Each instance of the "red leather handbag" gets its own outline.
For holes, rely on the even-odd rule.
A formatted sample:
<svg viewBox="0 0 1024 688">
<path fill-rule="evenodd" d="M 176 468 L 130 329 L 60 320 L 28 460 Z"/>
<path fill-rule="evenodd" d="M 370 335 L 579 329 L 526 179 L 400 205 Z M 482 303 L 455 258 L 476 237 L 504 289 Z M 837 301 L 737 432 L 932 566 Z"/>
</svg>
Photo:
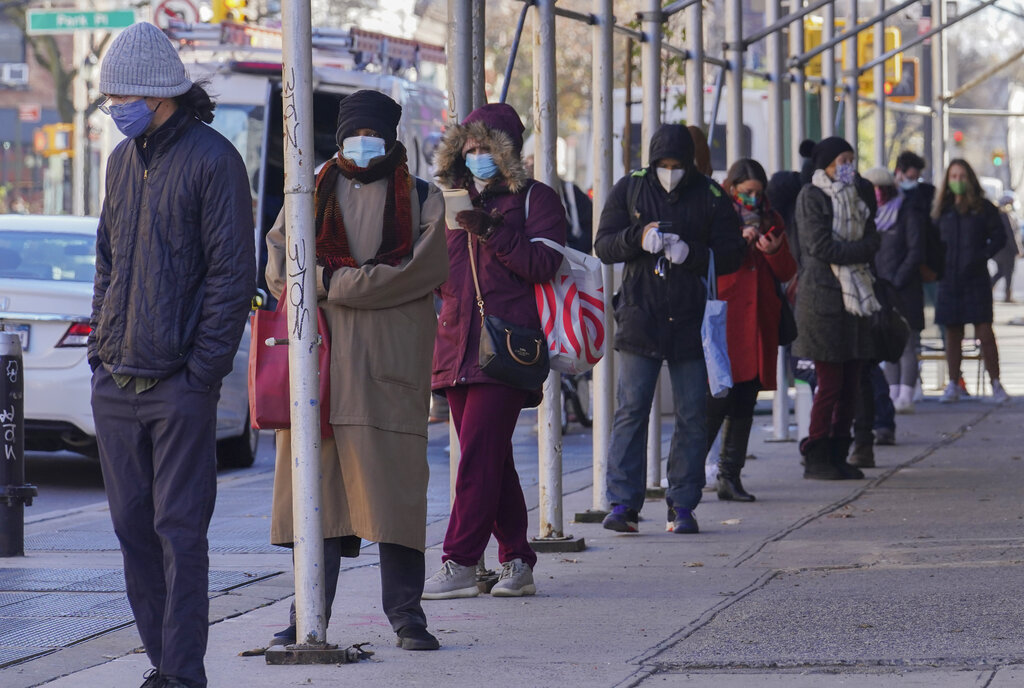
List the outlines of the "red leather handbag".
<svg viewBox="0 0 1024 688">
<path fill-rule="evenodd" d="M 248 374 L 249 408 L 252 427 L 259 429 L 290 429 L 290 407 L 288 349 L 286 345 L 267 346 L 267 340 L 287 341 L 289 333 L 285 298 L 281 298 L 275 311 L 259 310 L 252 316 Z M 318 350 L 321 438 L 331 437 L 330 416 L 330 350 L 329 331 L 323 310 L 317 307 L 317 324 L 321 339 Z"/>
</svg>

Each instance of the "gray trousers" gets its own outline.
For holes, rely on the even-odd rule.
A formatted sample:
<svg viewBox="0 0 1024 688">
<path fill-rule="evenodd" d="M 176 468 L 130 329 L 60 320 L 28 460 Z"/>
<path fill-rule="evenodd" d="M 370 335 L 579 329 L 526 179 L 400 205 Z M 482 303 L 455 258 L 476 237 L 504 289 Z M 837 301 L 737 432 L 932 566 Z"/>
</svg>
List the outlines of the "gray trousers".
<svg viewBox="0 0 1024 688">
<path fill-rule="evenodd" d="M 120 543 L 128 598 L 149 660 L 161 674 L 177 678 L 192 688 L 207 687 L 203 659 L 206 650 L 209 621 L 208 576 L 209 566 L 207 532 L 216 498 L 216 410 L 221 385 L 207 386 L 183 369 L 139 395 L 133 382 L 122 390 L 102 366 L 92 377 L 92 404 L 102 471 L 114 529 Z"/>
<path fill-rule="evenodd" d="M 426 627 L 426 618 L 420 602 L 424 584 L 425 573 L 424 552 L 393 543 L 378 543 L 380 558 L 380 572 L 382 595 L 382 607 L 396 634 L 407 626 Z M 361 539 L 355 536 L 324 539 L 324 574 L 326 621 L 330 621 L 340 573 L 341 558 L 358 556 Z M 295 601 L 290 606 L 289 620 L 291 627 L 296 625 Z"/>
</svg>

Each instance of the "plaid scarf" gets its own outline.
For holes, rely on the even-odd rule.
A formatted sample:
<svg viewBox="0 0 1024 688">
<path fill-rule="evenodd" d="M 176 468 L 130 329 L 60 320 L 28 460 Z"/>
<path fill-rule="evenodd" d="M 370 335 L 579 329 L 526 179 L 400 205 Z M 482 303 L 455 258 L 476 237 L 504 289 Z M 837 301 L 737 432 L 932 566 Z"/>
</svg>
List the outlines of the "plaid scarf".
<svg viewBox="0 0 1024 688">
<path fill-rule="evenodd" d="M 337 196 L 336 185 L 339 174 L 362 183 L 369 183 L 388 176 L 388 184 L 383 212 L 382 242 L 375 257 L 367 261 L 367 265 L 383 264 L 395 266 L 411 252 L 412 228 L 410 199 L 411 179 L 408 169 L 405 147 L 396 141 L 391 150 L 382 159 L 362 169 L 339 154 L 324 164 L 316 179 L 315 194 L 316 258 L 317 264 L 335 270 L 341 267 L 359 267 L 351 253 Z"/>
</svg>

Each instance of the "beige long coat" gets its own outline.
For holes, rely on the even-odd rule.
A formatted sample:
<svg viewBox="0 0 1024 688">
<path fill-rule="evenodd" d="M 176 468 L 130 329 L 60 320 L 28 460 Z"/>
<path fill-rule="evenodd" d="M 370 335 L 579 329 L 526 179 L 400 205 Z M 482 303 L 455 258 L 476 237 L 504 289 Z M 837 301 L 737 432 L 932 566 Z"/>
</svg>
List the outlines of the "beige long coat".
<svg viewBox="0 0 1024 688">
<path fill-rule="evenodd" d="M 420 550 L 425 548 L 426 496 L 429 471 L 426 457 L 432 351 L 437 328 L 432 291 L 448 277 L 443 197 L 433 185 L 420 210 L 416 188 L 411 189 L 414 253 L 397 267 L 381 265 L 339 269 L 332 274 L 329 293 L 322 287 L 322 269 L 317 267 L 318 303 L 324 309 L 331 337 L 331 383 L 330 416 L 334 437 L 322 441 L 321 457 L 324 537 L 356 536 L 371 541 L 393 543 Z M 363 184 L 339 176 L 337 191 L 352 255 L 360 265 L 375 255 L 380 245 L 387 180 Z M 271 532 L 272 544 L 293 543 L 290 431 L 278 431 Z M 285 239 L 283 212 L 267 236 L 269 254 L 266 276 L 270 292 L 278 298 L 285 287 Z"/>
</svg>

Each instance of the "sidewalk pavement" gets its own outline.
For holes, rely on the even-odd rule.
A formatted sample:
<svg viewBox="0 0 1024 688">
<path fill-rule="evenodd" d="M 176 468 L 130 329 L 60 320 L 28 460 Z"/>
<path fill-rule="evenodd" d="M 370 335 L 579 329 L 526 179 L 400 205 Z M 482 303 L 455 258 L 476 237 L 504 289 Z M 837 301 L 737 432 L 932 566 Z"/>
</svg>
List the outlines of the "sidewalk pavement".
<svg viewBox="0 0 1024 688">
<path fill-rule="evenodd" d="M 917 405 L 916 414 L 898 416 L 897 445 L 876 448 L 877 466 L 864 481 L 803 481 L 795 443 L 769 443 L 770 417 L 758 416 L 743 482 L 759 499 L 753 504 L 722 502 L 708 492 L 696 513 L 702 527 L 699 536 L 664 532 L 665 504 L 649 500 L 637 535 L 617 535 L 594 524 L 566 523 L 566 533 L 586 540 L 585 552 L 540 555 L 536 572 L 538 595 L 525 598 L 480 598 L 423 602 L 431 629 L 443 643 L 441 651 L 416 653 L 399 650 L 380 608 L 376 549 L 369 546 L 358 559 L 345 562 L 328 638 L 341 646 L 369 642 L 375 656 L 361 663 L 337 666 L 267 666 L 262 657 L 239 657 L 241 651 L 263 646 L 287 618 L 292 581 L 287 553 L 226 552 L 214 558 L 214 568 L 269 577 L 215 595 L 206 664 L 212 688 L 355 685 L 392 686 L 657 686 L 802 688 L 924 686 L 999 688 L 1024 685 L 1024 606 L 1018 593 L 1024 584 L 1024 445 L 1021 441 L 1022 400 L 997 406 L 978 399 L 942 406 L 933 399 Z M 0 684 L 9 688 L 38 685 L 59 688 L 138 686 L 149 666 L 132 625 L 1 670 Z M 1008 391 L 1024 394 L 1024 327 L 997 326 Z M 112 566 L 117 553 L 43 553 L 1 567 L 23 566 L 46 570 Z M 221 498 L 247 502 L 251 513 L 265 512 L 267 475 L 221 481 Z M 592 507 L 589 469 L 565 475 L 565 517 Z M 428 524 L 427 573 L 439 565 L 445 518 Z M 588 434 L 575 433 L 565 438 L 568 453 L 586 452 Z M 80 512 L 37 527 L 59 532 L 68 520 L 88 518 Z M 997 305 L 997 323 L 1006 321 L 1022 307 Z M 530 466 L 537 458 L 522 450 L 517 458 Z M 497 562 L 493 542 L 486 560 Z M 536 488 L 526 491 L 533 507 Z"/>
</svg>

